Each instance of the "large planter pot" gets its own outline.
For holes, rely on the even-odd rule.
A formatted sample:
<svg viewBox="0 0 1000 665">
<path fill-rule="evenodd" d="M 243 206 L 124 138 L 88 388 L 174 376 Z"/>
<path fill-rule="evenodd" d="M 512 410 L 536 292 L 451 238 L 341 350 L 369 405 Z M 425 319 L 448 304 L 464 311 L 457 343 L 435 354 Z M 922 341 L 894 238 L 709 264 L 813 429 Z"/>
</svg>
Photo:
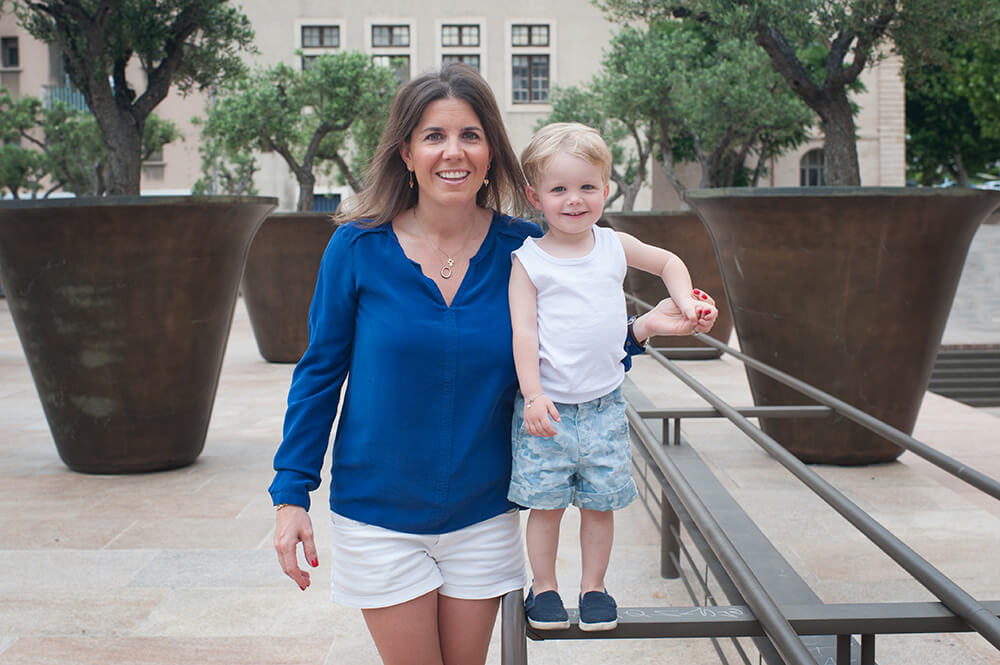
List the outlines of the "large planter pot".
<svg viewBox="0 0 1000 665">
<path fill-rule="evenodd" d="M 970 189 L 937 190 L 918 188 L 703 189 L 689 192 L 687 199 L 705 221 L 713 237 L 741 348 L 749 355 L 817 387 L 907 433 L 911 433 L 929 379 L 971 239 L 981 221 L 997 206 L 998 195 Z M 804 461 L 848 465 L 892 461 L 903 451 L 898 446 L 842 417 L 790 420 L 762 419 L 762 429 Z M 803 404 L 806 397 L 748 368 L 749 385 L 757 405 Z"/>
<path fill-rule="evenodd" d="M 315 212 L 297 213 L 275 213 L 267 217 L 252 242 L 242 281 L 242 292 L 260 354 L 268 362 L 293 363 L 300 359 L 308 344 L 307 319 L 322 255 L 336 227 L 329 213 Z"/>
<path fill-rule="evenodd" d="M 733 321 L 711 237 L 700 218 L 692 211 L 652 211 L 648 212 L 606 212 L 603 217 L 612 229 L 632 235 L 643 242 L 672 251 L 682 259 L 690 271 L 694 285 L 710 294 L 716 299 L 719 315 L 710 335 L 727 344 L 733 329 Z M 717 358 L 721 355 L 720 351 L 693 338 L 684 336 L 656 336 L 649 343 L 669 357 L 701 359 Z M 625 290 L 653 306 L 668 295 L 661 277 L 629 267 L 625 282 Z M 638 308 L 630 304 L 629 314 L 641 314 Z"/>
<path fill-rule="evenodd" d="M 60 457 L 72 470 L 89 473 L 126 473 L 171 469 L 192 463 L 203 449 L 243 266 L 251 239 L 264 217 L 277 204 L 274 198 L 200 197 L 121 197 L 102 199 L 68 199 L 0 204 L 0 266 L 13 319 Z"/>
</svg>

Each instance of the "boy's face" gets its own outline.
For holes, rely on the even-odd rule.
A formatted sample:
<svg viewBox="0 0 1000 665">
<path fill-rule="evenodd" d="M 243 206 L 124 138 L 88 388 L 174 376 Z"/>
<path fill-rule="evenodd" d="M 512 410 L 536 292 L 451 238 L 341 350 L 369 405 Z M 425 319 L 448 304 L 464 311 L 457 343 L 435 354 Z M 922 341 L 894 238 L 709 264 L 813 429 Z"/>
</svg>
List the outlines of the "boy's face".
<svg viewBox="0 0 1000 665">
<path fill-rule="evenodd" d="M 530 202 L 543 213 L 551 230 L 561 235 L 573 235 L 586 232 L 599 220 L 603 211 L 604 202 L 609 192 L 609 186 L 603 179 L 600 167 L 585 160 L 562 151 L 552 157 L 544 169 L 540 181 L 525 188 Z"/>
</svg>

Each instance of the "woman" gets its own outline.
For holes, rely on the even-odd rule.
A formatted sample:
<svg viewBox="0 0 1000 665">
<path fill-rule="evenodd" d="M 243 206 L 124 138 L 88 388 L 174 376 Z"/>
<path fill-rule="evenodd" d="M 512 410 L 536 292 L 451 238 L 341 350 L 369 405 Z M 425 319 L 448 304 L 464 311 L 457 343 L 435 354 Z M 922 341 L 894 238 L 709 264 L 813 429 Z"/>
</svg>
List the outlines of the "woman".
<svg viewBox="0 0 1000 665">
<path fill-rule="evenodd" d="M 309 319 L 310 344 L 292 376 L 282 442 L 275 457 L 276 476 L 269 490 L 277 508 L 275 546 L 283 571 L 305 590 L 311 581 L 296 559 L 298 543 L 311 567 L 319 565 L 308 511 L 310 491 L 317 489 L 331 428 L 340 407 L 331 473 L 332 595 L 335 601 L 360 608 L 384 663 L 471 664 L 484 662 L 501 595 L 526 583 L 518 513 L 506 498 L 510 475 L 510 425 L 516 384 L 507 296 L 512 251 L 529 235 L 541 235 L 539 227 L 498 212 L 525 209 L 524 181 L 490 88 L 473 68 L 452 65 L 408 82 L 397 94 L 363 191 L 338 216 L 343 225 L 335 233 L 323 257 Z M 635 336 L 692 332 L 669 301 L 635 322 Z M 339 395 L 349 373 L 342 406 Z"/>
</svg>

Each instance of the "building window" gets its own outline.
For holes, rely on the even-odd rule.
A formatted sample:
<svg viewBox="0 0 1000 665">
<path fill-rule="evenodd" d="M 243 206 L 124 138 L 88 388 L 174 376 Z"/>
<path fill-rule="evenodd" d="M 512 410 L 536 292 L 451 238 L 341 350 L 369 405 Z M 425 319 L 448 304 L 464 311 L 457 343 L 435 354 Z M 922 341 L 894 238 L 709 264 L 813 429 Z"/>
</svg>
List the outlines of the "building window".
<svg viewBox="0 0 1000 665">
<path fill-rule="evenodd" d="M 480 66 L 480 56 L 472 54 L 462 55 L 448 54 L 443 56 L 442 57 L 442 65 L 447 65 L 453 63 L 463 63 L 473 68 L 477 71 L 481 71 Z"/>
<path fill-rule="evenodd" d="M 548 102 L 549 82 L 549 55 L 513 55 L 512 60 L 513 100 L 514 104 L 535 104 Z"/>
<path fill-rule="evenodd" d="M 397 80 L 402 84 L 408 81 L 410 77 L 410 57 L 407 55 L 374 55 L 372 58 L 373 63 L 379 66 L 391 68 Z"/>
<path fill-rule="evenodd" d="M 510 26 L 511 70 L 511 100 L 513 104 L 547 104 L 549 100 L 549 93 L 551 74 L 551 24 L 514 23 Z"/>
<path fill-rule="evenodd" d="M 512 26 L 512 35 L 511 33 L 512 46 L 518 47 L 525 46 L 549 46 L 549 26 L 544 24 L 535 25 L 529 24 L 516 24 Z"/>
<path fill-rule="evenodd" d="M 806 187 L 825 186 L 824 167 L 824 153 L 822 149 L 813 149 L 805 154 L 800 161 L 800 185 Z"/>
<path fill-rule="evenodd" d="M 313 17 L 296 21 L 296 32 L 297 46 L 300 51 L 301 68 L 307 71 L 321 55 L 338 52 L 342 45 L 341 38 L 344 31 L 343 23 L 338 19 Z"/>
<path fill-rule="evenodd" d="M 301 44 L 303 48 L 340 48 L 340 30 L 339 26 L 333 25 L 310 25 L 301 27 Z"/>
<path fill-rule="evenodd" d="M 471 47 L 476 47 L 480 46 L 480 30 L 478 25 L 467 25 L 447 24 L 442 26 L 441 37 L 441 45 L 445 47 L 454 47 L 458 46 Z"/>
<path fill-rule="evenodd" d="M 410 27 L 407 25 L 372 25 L 372 47 L 410 47 Z"/>
<path fill-rule="evenodd" d="M 0 66 L 7 68 L 17 68 L 20 66 L 19 59 L 18 37 L 2 37 L 0 40 Z"/>
</svg>

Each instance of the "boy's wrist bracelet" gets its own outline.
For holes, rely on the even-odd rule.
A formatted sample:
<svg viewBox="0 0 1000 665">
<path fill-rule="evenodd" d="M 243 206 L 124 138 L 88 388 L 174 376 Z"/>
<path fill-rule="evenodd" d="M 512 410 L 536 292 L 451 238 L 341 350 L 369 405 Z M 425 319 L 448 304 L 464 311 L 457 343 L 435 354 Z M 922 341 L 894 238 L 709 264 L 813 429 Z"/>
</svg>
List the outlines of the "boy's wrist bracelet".
<svg viewBox="0 0 1000 665">
<path fill-rule="evenodd" d="M 544 392 L 535 395 L 525 400 L 525 409 L 530 408 L 536 400 L 540 397 L 544 395 Z"/>
</svg>

